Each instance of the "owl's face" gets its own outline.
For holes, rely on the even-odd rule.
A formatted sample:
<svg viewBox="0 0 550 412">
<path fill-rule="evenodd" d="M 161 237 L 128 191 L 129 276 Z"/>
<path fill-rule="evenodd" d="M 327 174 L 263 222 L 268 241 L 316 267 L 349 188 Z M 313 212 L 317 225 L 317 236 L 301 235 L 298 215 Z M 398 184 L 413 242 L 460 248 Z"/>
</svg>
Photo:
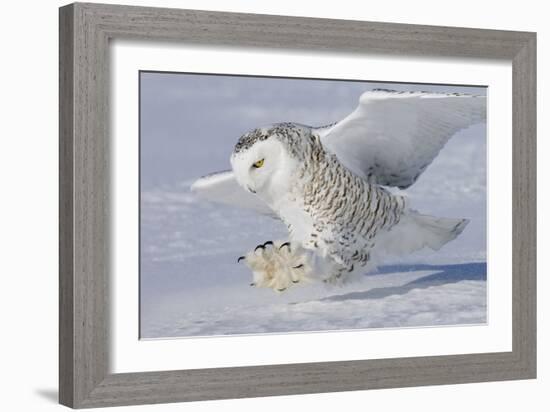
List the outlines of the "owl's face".
<svg viewBox="0 0 550 412">
<path fill-rule="evenodd" d="M 246 149 L 233 153 L 230 160 L 235 177 L 239 184 L 245 189 L 257 195 L 269 205 L 274 205 L 288 192 L 291 182 L 291 176 L 298 166 L 298 162 L 289 155 L 287 150 L 283 143 L 274 136 L 271 136 L 266 139 L 258 141 Z"/>
</svg>

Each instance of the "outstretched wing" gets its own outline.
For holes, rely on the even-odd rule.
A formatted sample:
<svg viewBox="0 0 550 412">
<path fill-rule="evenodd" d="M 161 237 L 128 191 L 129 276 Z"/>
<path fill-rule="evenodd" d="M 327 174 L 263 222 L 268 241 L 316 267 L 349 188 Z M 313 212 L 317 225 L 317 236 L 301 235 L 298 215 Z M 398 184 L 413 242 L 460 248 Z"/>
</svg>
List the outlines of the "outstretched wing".
<svg viewBox="0 0 550 412">
<path fill-rule="evenodd" d="M 221 171 L 200 178 L 193 183 L 190 190 L 200 198 L 206 200 L 252 210 L 258 213 L 275 218 L 279 218 L 268 205 L 255 195 L 245 190 L 239 185 L 234 176 L 232 171 Z"/>
<path fill-rule="evenodd" d="M 486 97 L 457 93 L 404 92 L 382 89 L 364 92 L 360 98 L 359 106 L 344 119 L 328 127 L 312 128 L 320 135 L 323 146 L 336 155 L 342 164 L 360 176 L 382 185 L 405 188 L 413 184 L 432 161 L 450 138 L 459 131 L 472 125 L 486 120 Z"/>
</svg>

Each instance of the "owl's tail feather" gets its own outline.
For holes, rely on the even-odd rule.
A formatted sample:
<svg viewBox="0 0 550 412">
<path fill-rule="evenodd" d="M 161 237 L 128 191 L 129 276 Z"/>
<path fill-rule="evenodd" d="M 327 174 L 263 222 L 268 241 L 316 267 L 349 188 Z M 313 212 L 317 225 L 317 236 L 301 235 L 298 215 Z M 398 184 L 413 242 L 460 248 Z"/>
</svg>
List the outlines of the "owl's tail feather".
<svg viewBox="0 0 550 412">
<path fill-rule="evenodd" d="M 418 235 L 424 243 L 424 245 L 434 250 L 439 250 L 441 247 L 461 234 L 464 229 L 469 222 L 469 219 L 441 218 L 415 213 L 411 213 L 410 216 L 417 225 L 418 227 Z"/>
<path fill-rule="evenodd" d="M 438 250 L 447 243 L 460 235 L 470 220 L 466 219 L 442 218 L 419 214 L 418 212 L 410 210 L 402 216 L 399 223 L 386 232 L 381 234 L 376 246 L 381 252 L 391 254 L 401 254 L 410 253 L 427 247 L 434 250 Z"/>
</svg>

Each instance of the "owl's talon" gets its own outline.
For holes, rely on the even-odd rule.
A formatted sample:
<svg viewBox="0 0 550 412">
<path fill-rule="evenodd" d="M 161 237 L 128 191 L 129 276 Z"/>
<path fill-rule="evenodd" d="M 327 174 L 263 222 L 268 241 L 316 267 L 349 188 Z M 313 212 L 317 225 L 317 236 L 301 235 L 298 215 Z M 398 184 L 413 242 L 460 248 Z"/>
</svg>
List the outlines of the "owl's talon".
<svg viewBox="0 0 550 412">
<path fill-rule="evenodd" d="M 237 260 L 239 261 L 243 260 L 247 267 L 251 269 L 253 273 L 253 282 L 249 284 L 252 287 L 265 288 L 269 288 L 277 292 L 281 292 L 285 291 L 294 285 L 301 284 L 310 279 L 312 268 L 310 267 L 309 258 L 307 251 L 298 246 L 297 248 L 292 247 L 291 242 L 267 241 Z"/>
<path fill-rule="evenodd" d="M 290 242 L 285 242 L 279 246 L 279 251 L 280 249 L 281 251 L 284 246 L 288 247 L 288 248 L 290 252 Z"/>
<path fill-rule="evenodd" d="M 241 256 L 237 259 L 237 263 L 240 263 L 241 260 L 246 260 L 246 257 L 245 256 Z"/>
</svg>

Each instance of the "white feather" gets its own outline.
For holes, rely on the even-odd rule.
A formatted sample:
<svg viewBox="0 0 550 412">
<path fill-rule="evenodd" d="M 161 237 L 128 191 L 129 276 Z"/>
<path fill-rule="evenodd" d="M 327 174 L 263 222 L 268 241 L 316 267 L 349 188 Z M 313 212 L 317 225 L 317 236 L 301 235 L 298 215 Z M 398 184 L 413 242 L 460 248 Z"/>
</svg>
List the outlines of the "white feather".
<svg viewBox="0 0 550 412">
<path fill-rule="evenodd" d="M 357 174 L 378 184 L 405 188 L 411 185 L 432 161 L 450 138 L 460 130 L 484 121 L 486 116 L 485 97 L 454 93 L 450 94 L 422 92 L 399 92 L 387 90 L 375 90 L 363 93 L 357 108 L 344 119 L 331 126 L 314 129 L 321 137 L 322 144 L 330 151 L 335 154 L 343 165 Z"/>
<path fill-rule="evenodd" d="M 408 254 L 426 247 L 436 251 L 461 234 L 469 222 L 469 219 L 451 218 L 442 218 L 431 216 L 421 214 L 413 210 L 408 210 L 401 218 L 399 223 L 393 227 L 388 231 L 381 232 L 376 238 L 376 245 L 373 251 L 374 254 L 389 255 L 401 255 Z"/>
<path fill-rule="evenodd" d="M 232 171 L 221 171 L 200 178 L 193 183 L 190 190 L 197 195 L 201 199 L 252 210 L 260 214 L 266 215 L 274 218 L 278 218 L 271 208 L 257 196 L 245 190 L 238 184 Z"/>
</svg>

